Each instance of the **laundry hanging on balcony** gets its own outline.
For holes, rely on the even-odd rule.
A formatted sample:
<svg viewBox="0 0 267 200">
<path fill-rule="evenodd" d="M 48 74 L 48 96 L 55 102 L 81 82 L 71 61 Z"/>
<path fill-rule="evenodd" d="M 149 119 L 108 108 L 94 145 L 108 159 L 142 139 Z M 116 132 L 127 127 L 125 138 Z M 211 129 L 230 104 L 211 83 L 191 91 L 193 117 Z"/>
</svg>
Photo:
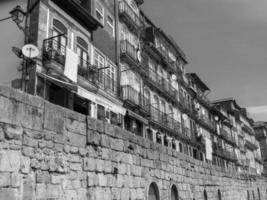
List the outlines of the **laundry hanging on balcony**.
<svg viewBox="0 0 267 200">
<path fill-rule="evenodd" d="M 206 137 L 205 136 L 205 140 L 206 152 L 206 159 L 212 161 L 212 143 L 210 139 Z"/>
<path fill-rule="evenodd" d="M 72 81 L 76 83 L 77 83 L 77 79 L 78 67 L 79 60 L 78 55 L 69 48 L 67 46 L 66 51 L 66 58 L 64 70 L 64 75 L 70 79 Z"/>
</svg>

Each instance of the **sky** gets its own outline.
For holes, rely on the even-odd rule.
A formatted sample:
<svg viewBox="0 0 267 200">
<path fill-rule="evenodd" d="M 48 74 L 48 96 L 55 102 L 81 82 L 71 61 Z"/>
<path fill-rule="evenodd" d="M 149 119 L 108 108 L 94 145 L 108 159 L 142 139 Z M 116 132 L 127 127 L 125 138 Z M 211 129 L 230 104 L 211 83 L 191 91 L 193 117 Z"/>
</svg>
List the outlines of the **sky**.
<svg viewBox="0 0 267 200">
<path fill-rule="evenodd" d="M 146 0 L 142 7 L 144 11 L 158 27 L 162 28 L 166 33 L 173 36 L 186 55 L 189 63 L 186 67 L 187 71 L 192 72 L 196 72 L 200 77 L 209 87 L 211 91 L 208 97 L 213 100 L 229 97 L 234 97 L 240 106 L 247 107 L 251 117 L 257 120 L 267 120 L 267 17 L 267 0 L 162 0 Z"/>
</svg>

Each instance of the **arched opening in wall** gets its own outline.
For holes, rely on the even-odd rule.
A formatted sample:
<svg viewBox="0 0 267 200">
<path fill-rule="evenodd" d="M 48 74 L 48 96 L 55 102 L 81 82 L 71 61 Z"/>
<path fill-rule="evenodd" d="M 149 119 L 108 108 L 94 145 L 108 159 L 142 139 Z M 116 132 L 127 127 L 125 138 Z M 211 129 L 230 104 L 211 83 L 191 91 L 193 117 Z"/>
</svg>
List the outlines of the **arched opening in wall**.
<svg viewBox="0 0 267 200">
<path fill-rule="evenodd" d="M 222 200 L 221 193 L 220 189 L 218 189 L 218 200 Z"/>
<path fill-rule="evenodd" d="M 171 189 L 171 200 L 179 200 L 179 197 L 177 188 L 174 184 Z"/>
<path fill-rule="evenodd" d="M 253 200 L 255 200 L 255 195 L 253 190 L 252 193 Z"/>
<path fill-rule="evenodd" d="M 247 192 L 247 200 L 250 200 L 250 195 L 248 189 Z"/>
<path fill-rule="evenodd" d="M 148 196 L 148 200 L 157 200 L 161 199 L 159 197 L 159 191 L 157 186 L 156 183 L 155 184 L 154 182 L 150 184 L 149 189 Z"/>
<path fill-rule="evenodd" d="M 207 192 L 208 191 L 204 190 L 204 200 L 208 200 L 208 197 Z"/>
<path fill-rule="evenodd" d="M 258 196 L 258 200 L 261 200 L 261 197 L 260 190 L 261 189 L 257 188 Z"/>
</svg>

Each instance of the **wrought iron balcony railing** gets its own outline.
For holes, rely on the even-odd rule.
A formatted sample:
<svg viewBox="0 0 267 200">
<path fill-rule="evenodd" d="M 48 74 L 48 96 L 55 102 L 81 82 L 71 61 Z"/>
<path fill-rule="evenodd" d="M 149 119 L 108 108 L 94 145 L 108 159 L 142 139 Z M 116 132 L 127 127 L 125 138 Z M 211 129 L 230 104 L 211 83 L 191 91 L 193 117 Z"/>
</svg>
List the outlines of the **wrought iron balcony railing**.
<svg viewBox="0 0 267 200">
<path fill-rule="evenodd" d="M 177 100 L 177 91 L 166 78 L 163 77 L 156 72 L 150 68 L 148 70 L 148 82 L 149 80 L 152 84 L 151 85 L 157 88 L 161 93 L 169 98 L 170 96 L 172 100 L 175 101 Z"/>
<path fill-rule="evenodd" d="M 259 147 L 255 139 L 249 138 L 245 138 L 245 145 L 248 149 L 255 150 L 259 148 Z"/>
<path fill-rule="evenodd" d="M 220 132 L 222 137 L 229 143 L 233 145 L 236 145 L 236 141 L 234 137 L 224 129 L 222 128 L 221 127 Z"/>
<path fill-rule="evenodd" d="M 131 86 L 130 85 L 126 85 L 121 87 L 121 96 L 122 100 L 126 101 L 138 107 L 144 111 L 148 113 L 149 112 L 149 108 L 150 102 L 148 98 L 144 97 L 141 93 L 136 90 Z"/>
<path fill-rule="evenodd" d="M 119 14 L 121 18 L 132 31 L 140 32 L 144 27 L 144 23 L 141 19 L 128 4 L 126 1 L 123 0 L 119 2 Z"/>
<path fill-rule="evenodd" d="M 49 38 L 44 40 L 43 43 L 43 61 L 47 68 L 53 68 L 56 70 L 62 70 L 63 72 L 64 68 L 66 55 L 66 46 L 61 44 L 55 37 L 53 38 Z M 51 63 L 55 63 L 56 64 L 51 64 Z"/>
<path fill-rule="evenodd" d="M 121 56 L 126 59 L 126 61 L 130 62 L 130 64 L 136 64 L 138 63 L 137 54 L 137 50 L 133 44 L 132 44 L 127 40 L 121 40 L 120 42 L 120 46 Z"/>
</svg>

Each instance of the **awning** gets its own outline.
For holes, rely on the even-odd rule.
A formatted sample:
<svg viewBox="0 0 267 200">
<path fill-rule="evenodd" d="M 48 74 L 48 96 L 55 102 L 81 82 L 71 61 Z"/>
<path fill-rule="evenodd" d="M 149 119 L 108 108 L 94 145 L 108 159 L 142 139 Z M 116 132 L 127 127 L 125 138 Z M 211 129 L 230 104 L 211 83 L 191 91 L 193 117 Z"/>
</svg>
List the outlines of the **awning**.
<svg viewBox="0 0 267 200">
<path fill-rule="evenodd" d="M 148 124 L 148 120 L 137 114 L 132 111 L 127 109 L 127 114 L 132 117 L 144 123 L 144 124 Z"/>
<path fill-rule="evenodd" d="M 104 106 L 106 108 L 107 108 L 116 113 L 118 113 L 124 115 L 126 114 L 126 109 L 119 105 L 117 105 L 114 103 L 108 100 L 107 99 L 96 94 L 88 91 L 78 86 L 77 93 L 78 95 L 95 103 Z"/>
<path fill-rule="evenodd" d="M 61 80 L 56 77 L 50 76 L 43 73 L 39 73 L 37 74 L 44 78 L 63 88 L 65 88 L 73 91 L 77 91 L 77 86 L 76 84 L 72 84 L 65 81 Z"/>
</svg>

